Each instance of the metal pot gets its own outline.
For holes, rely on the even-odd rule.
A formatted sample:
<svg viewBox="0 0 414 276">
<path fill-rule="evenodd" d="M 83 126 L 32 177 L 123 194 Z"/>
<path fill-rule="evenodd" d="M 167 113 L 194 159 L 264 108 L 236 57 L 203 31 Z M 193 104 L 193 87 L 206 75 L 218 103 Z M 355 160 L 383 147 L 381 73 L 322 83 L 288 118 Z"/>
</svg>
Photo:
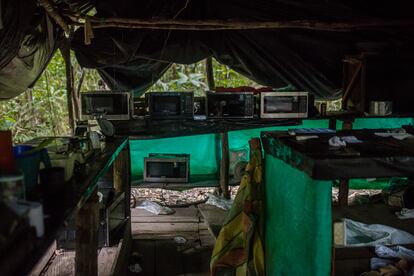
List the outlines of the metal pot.
<svg viewBox="0 0 414 276">
<path fill-rule="evenodd" d="M 392 113 L 392 102 L 390 101 L 372 101 L 370 102 L 369 111 L 370 115 L 380 116 L 384 116 L 391 115 Z"/>
</svg>

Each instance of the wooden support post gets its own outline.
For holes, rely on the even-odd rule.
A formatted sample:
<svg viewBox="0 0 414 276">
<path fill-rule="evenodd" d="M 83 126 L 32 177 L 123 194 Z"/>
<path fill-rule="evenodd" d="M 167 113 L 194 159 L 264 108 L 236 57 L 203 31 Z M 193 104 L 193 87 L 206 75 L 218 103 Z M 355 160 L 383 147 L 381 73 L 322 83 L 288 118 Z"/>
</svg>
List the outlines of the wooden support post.
<svg viewBox="0 0 414 276">
<path fill-rule="evenodd" d="M 329 129 L 336 130 L 336 119 L 334 118 L 329 118 Z"/>
<path fill-rule="evenodd" d="M 225 132 L 221 134 L 221 142 L 222 152 L 220 168 L 220 185 L 223 197 L 226 198 L 230 198 L 230 195 L 228 187 L 229 181 L 229 151 L 228 138 L 228 134 L 229 133 Z"/>
<path fill-rule="evenodd" d="M 129 146 L 127 146 L 118 156 L 114 161 L 113 166 L 113 183 L 116 194 L 117 193 L 125 192 L 125 201 L 129 203 L 131 186 L 130 167 L 130 157 Z M 129 206 L 126 206 L 128 211 L 130 209 Z"/>
<path fill-rule="evenodd" d="M 212 57 L 208 57 L 205 61 L 206 70 L 206 74 L 208 86 L 209 91 L 210 90 L 214 90 L 215 88 L 214 72 L 213 70 Z"/>
<path fill-rule="evenodd" d="M 66 75 L 66 81 L 67 99 L 69 122 L 69 123 L 72 133 L 74 132 L 75 126 L 74 114 L 73 103 L 74 83 L 73 72 L 73 68 L 71 63 L 70 50 L 70 42 L 67 38 L 63 38 L 61 43 L 60 44 L 60 50 L 65 63 Z"/>
<path fill-rule="evenodd" d="M 339 190 L 338 201 L 339 205 L 346 206 L 348 205 L 349 187 L 349 180 L 340 180 L 340 185 Z"/>
<path fill-rule="evenodd" d="M 125 183 L 125 179 L 129 177 L 126 173 L 127 166 L 126 161 L 125 154 L 125 150 L 123 150 L 114 161 L 113 166 L 113 181 L 115 192 L 118 193 L 124 191 Z"/>
<path fill-rule="evenodd" d="M 98 259 L 98 240 L 99 218 L 99 208 L 97 191 L 96 189 L 86 203 L 77 211 L 76 218 L 76 245 L 75 270 L 77 276 L 96 276 L 98 273 L 97 267 Z"/>
</svg>

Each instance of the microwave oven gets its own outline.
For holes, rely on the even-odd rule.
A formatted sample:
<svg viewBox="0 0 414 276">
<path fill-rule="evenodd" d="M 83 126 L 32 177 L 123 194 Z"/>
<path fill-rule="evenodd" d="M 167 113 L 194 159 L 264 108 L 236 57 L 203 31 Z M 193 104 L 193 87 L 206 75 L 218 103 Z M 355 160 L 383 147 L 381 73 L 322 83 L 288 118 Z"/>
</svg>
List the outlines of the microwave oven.
<svg viewBox="0 0 414 276">
<path fill-rule="evenodd" d="M 184 119 L 193 118 L 193 92 L 150 92 L 146 94 L 148 105 L 148 110 L 150 118 L 159 119 Z"/>
<path fill-rule="evenodd" d="M 179 183 L 184 183 L 188 182 L 190 173 L 190 155 L 186 154 L 150 154 L 149 157 L 144 157 L 144 173 L 143 177 L 145 182 L 156 182 Z"/>
<path fill-rule="evenodd" d="M 300 91 L 301 92 L 262 92 L 260 96 L 261 100 L 260 113 L 260 117 L 263 118 L 281 119 L 290 118 L 308 118 L 309 93 Z"/>
<path fill-rule="evenodd" d="M 101 91 L 94 91 L 92 92 L 84 92 L 80 93 L 81 109 L 81 120 L 90 120 L 94 119 L 98 116 L 103 115 L 105 119 L 112 120 L 129 120 L 131 111 L 131 99 L 130 92 L 123 92 Z"/>
<path fill-rule="evenodd" d="M 254 114 L 254 107 L 255 101 L 253 92 L 207 92 L 207 116 L 213 118 L 253 118 Z"/>
</svg>

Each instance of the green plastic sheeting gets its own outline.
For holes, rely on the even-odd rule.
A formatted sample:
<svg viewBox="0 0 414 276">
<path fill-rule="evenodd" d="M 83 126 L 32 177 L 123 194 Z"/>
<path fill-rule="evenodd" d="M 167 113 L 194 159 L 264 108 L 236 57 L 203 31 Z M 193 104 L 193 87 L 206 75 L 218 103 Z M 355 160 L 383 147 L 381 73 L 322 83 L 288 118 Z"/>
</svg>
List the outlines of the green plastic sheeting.
<svg viewBox="0 0 414 276">
<path fill-rule="evenodd" d="M 326 276 L 330 275 L 331 267 L 332 237 L 332 215 L 331 204 L 332 188 L 331 181 L 314 181 L 304 173 L 288 165 L 282 161 L 266 153 L 265 158 L 265 253 L 266 275 L 276 276 L 281 275 L 286 276 L 321 275 Z"/>
<path fill-rule="evenodd" d="M 149 153 L 165 153 L 186 154 L 190 154 L 190 169 L 192 174 L 215 174 L 217 170 L 215 151 L 215 134 L 209 134 L 205 135 L 200 135 L 158 139 L 146 140 L 130 140 L 131 160 L 131 171 L 133 181 L 143 177 L 144 157 L 148 157 Z"/>
<path fill-rule="evenodd" d="M 146 140 L 134 140 L 130 141 L 131 152 L 132 174 L 133 181 L 142 178 L 144 164 L 143 159 L 150 153 L 186 153 L 191 155 L 191 162 L 190 166 L 192 175 L 216 175 L 217 169 L 215 151 L 215 134 L 207 134 L 203 135 L 187 136 L 181 137 Z M 229 145 L 230 149 L 248 148 L 248 141 L 253 138 L 260 137 L 261 131 L 286 130 L 292 128 L 328 128 L 328 120 L 304 120 L 302 125 L 296 126 L 287 126 L 263 128 L 234 131 L 229 132 Z M 412 124 L 412 118 L 369 118 L 365 119 L 356 119 L 354 123 L 354 128 L 396 128 L 408 124 Z M 342 128 L 342 122 L 338 121 L 338 129 Z M 359 185 L 362 189 L 364 186 Z"/>
<path fill-rule="evenodd" d="M 142 179 L 144 163 L 144 157 L 147 157 L 149 153 L 180 153 L 190 154 L 190 170 L 192 175 L 215 175 L 217 172 L 217 167 L 215 151 L 215 134 L 207 134 L 203 135 L 185 136 L 180 137 L 145 140 L 130 140 L 131 158 L 131 164 L 132 180 L 137 180 Z M 313 128 L 320 127 L 328 127 L 328 120 L 305 120 L 301 126 L 290 126 L 263 128 L 235 131 L 229 132 L 229 148 L 232 149 L 248 148 L 248 142 L 251 138 L 260 137 L 260 131 L 285 130 L 292 128 L 303 127 Z"/>
<path fill-rule="evenodd" d="M 399 128 L 404 125 L 412 125 L 413 123 L 413 119 L 411 118 L 357 118 L 353 123 L 353 129 L 380 129 L 395 128 Z M 337 121 L 337 129 L 342 129 L 342 126 L 343 122 L 341 121 Z"/>
</svg>

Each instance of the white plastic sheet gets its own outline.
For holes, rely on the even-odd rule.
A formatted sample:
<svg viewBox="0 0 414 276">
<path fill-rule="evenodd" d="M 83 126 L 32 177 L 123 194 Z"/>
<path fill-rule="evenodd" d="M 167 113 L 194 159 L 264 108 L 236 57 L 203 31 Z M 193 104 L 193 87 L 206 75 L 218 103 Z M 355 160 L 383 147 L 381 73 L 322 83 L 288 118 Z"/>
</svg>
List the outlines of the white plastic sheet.
<svg viewBox="0 0 414 276">
<path fill-rule="evenodd" d="M 175 211 L 172 209 L 168 207 L 162 206 L 154 202 L 148 200 L 144 200 L 139 202 L 135 208 L 139 209 L 143 209 L 148 211 L 154 214 L 159 215 L 166 215 L 173 214 Z"/>
<path fill-rule="evenodd" d="M 397 244 L 405 244 L 414 243 L 414 236 L 402 230 L 391 227 L 385 225 L 377 224 L 366 224 L 348 219 L 344 219 L 345 226 L 346 230 L 346 245 L 355 247 L 362 246 L 388 245 Z"/>
</svg>

